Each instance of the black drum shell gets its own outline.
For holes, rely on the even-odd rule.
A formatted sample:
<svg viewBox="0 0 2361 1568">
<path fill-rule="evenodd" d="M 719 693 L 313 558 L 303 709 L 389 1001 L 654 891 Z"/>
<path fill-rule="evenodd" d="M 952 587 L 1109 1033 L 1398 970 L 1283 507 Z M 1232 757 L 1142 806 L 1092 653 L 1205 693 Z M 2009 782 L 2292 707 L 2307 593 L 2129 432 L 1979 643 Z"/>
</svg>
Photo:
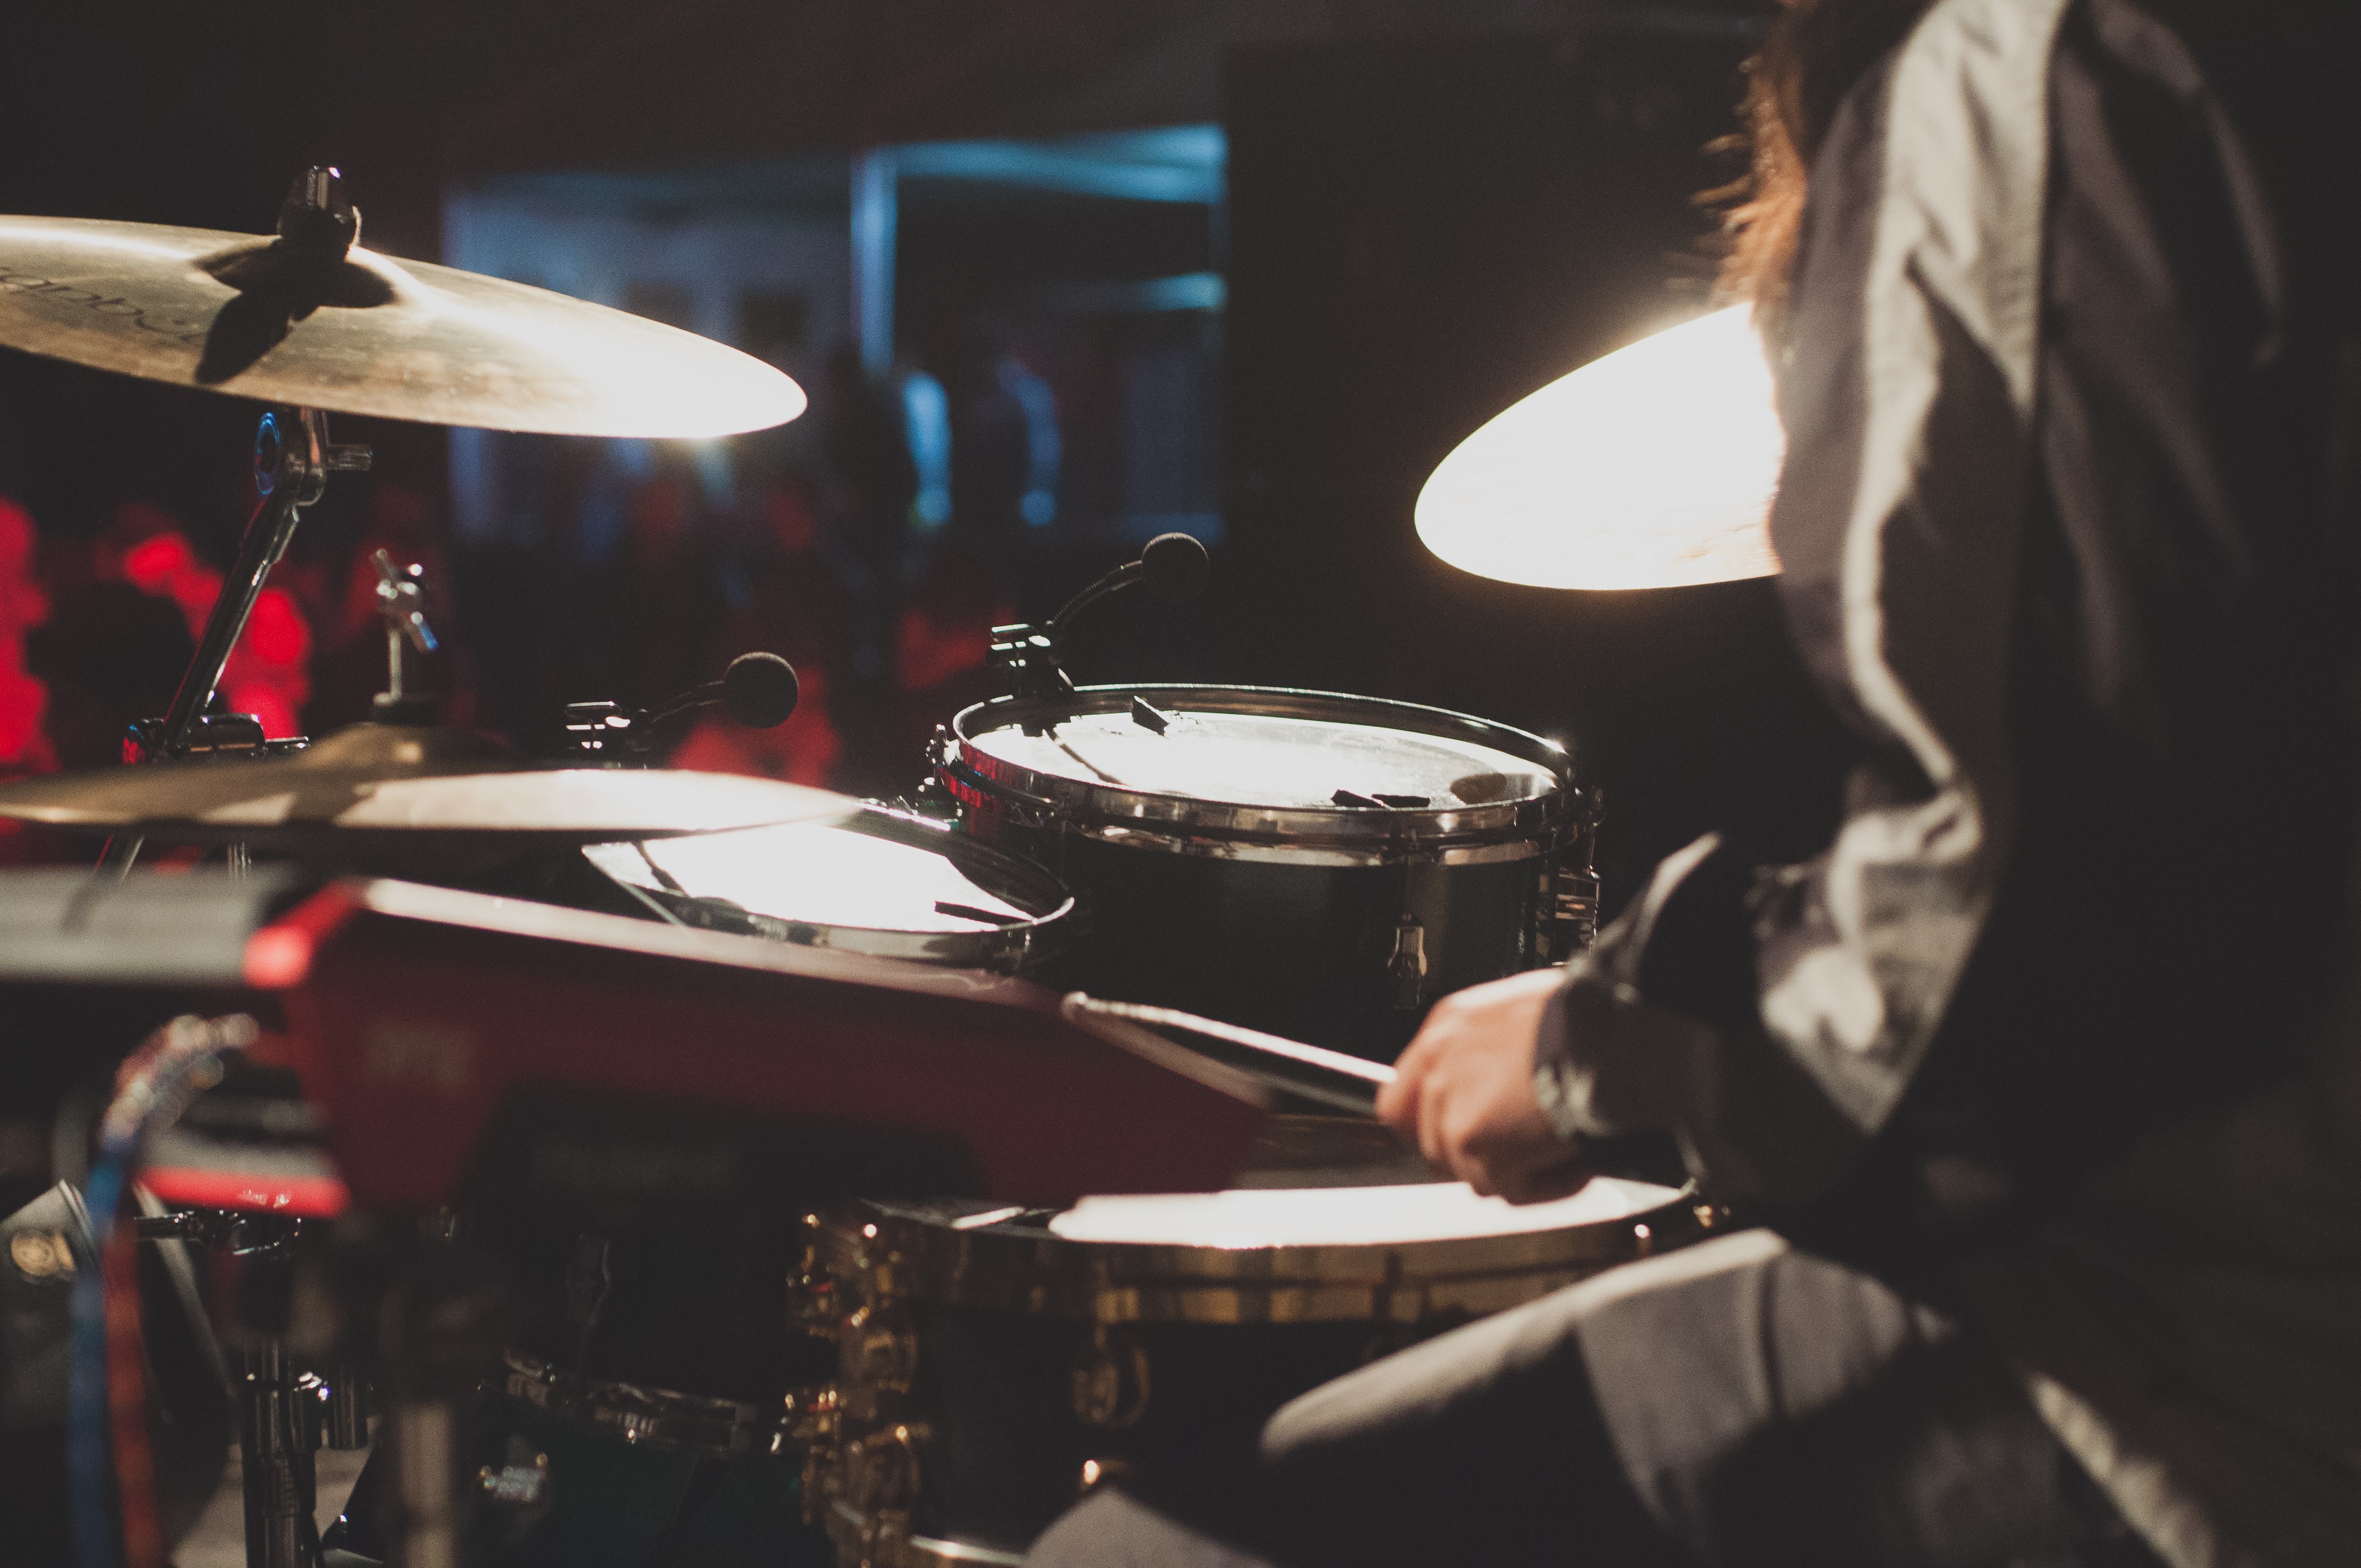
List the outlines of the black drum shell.
<svg viewBox="0 0 2361 1568">
<path fill-rule="evenodd" d="M 1400 1055 L 1435 997 L 1552 961 L 1545 931 L 1558 852 L 1473 864 L 1341 866 L 1287 861 L 1216 860 L 1113 845 L 1078 834 L 1038 829 L 979 812 L 976 836 L 1052 866 L 1070 885 L 1089 890 L 1085 927 L 1071 951 L 1041 970 L 1043 982 L 1127 1001 L 1176 1007 L 1383 1061 Z M 1417 921 L 1425 969 L 1412 1000 L 1389 970 L 1402 918 Z"/>
<path fill-rule="evenodd" d="M 1468 1321 L 1463 1314 L 1400 1328 L 1358 1323 L 1221 1325 L 1165 1322 L 1126 1326 L 1115 1343 L 1114 1355 L 1127 1360 L 1135 1350 L 1152 1369 L 1149 1396 L 1138 1421 L 1115 1431 L 1086 1424 L 1075 1415 L 1071 1391 L 1078 1365 L 1097 1352 L 1091 1326 L 1071 1321 L 971 1310 L 928 1310 L 919 1330 L 924 1380 L 917 1397 L 931 1419 L 924 1464 L 925 1486 L 912 1521 L 914 1533 L 1019 1552 L 1081 1496 L 1084 1465 L 1149 1467 L 1181 1459 L 1223 1438 L 1250 1432 L 1283 1403 L 1385 1354 Z"/>
<path fill-rule="evenodd" d="M 1067 950 L 1038 971 L 1042 981 L 1128 1001 L 1172 1006 L 1385 1061 L 1399 1054 L 1434 1000 L 1450 992 L 1564 959 L 1587 943 L 1595 925 L 1596 883 L 1590 872 L 1597 804 L 1563 751 L 1538 737 L 1464 716 L 1379 699 L 1265 687 L 1091 687 L 1073 694 L 1074 711 L 1106 712 L 1138 696 L 1159 707 L 1340 719 L 1482 742 L 1557 776 L 1558 788 L 1544 799 L 1450 813 L 1299 809 L 1264 814 L 1268 828 L 1235 826 L 1241 813 L 1214 808 L 1224 824 L 1203 828 L 1185 820 L 1192 803 L 1160 797 L 1168 820 L 1097 800 L 1087 785 L 1054 799 L 998 771 L 972 744 L 977 736 L 1051 708 L 1004 700 L 964 709 L 937 748 L 936 773 L 972 838 L 1040 864 L 1076 893 L 1082 920 Z M 1404 921 L 1414 922 L 1422 973 L 1404 974 Z"/>
</svg>

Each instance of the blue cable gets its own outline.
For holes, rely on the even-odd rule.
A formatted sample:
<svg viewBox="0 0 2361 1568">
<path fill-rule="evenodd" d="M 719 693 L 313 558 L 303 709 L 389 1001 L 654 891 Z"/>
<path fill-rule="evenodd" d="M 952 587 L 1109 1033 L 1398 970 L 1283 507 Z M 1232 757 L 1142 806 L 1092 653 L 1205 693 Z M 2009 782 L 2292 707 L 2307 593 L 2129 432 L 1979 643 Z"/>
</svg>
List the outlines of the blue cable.
<svg viewBox="0 0 2361 1568">
<path fill-rule="evenodd" d="M 84 1201 L 92 1239 L 91 1256 L 77 1263 L 71 1306 L 68 1430 L 69 1513 L 78 1568 L 117 1568 L 120 1554 L 117 1524 L 108 1494 L 109 1446 L 104 1257 L 134 1161 L 149 1126 L 170 1124 L 199 1091 L 220 1080 L 216 1063 L 223 1052 L 247 1047 L 258 1036 L 259 1027 L 247 1015 L 234 1014 L 218 1020 L 178 1017 L 156 1032 L 141 1048 L 146 1059 L 129 1075 L 100 1121 L 98 1159 L 86 1184 Z"/>
<path fill-rule="evenodd" d="M 127 1174 L 128 1160 L 109 1152 L 94 1166 L 84 1195 L 93 1237 L 93 1256 L 77 1269 L 71 1295 L 68 1442 L 69 1482 L 72 1534 L 79 1568 L 115 1568 L 118 1555 L 115 1522 L 107 1494 L 109 1464 L 105 1354 L 106 1346 L 104 1260 Z"/>
</svg>

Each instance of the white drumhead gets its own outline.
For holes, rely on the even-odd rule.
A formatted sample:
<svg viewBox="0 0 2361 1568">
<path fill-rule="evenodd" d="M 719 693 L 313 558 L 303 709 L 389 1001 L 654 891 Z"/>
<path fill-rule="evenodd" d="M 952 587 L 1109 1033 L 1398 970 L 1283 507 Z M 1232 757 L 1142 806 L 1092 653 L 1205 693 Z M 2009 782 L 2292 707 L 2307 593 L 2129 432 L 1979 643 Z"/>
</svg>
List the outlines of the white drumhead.
<svg viewBox="0 0 2361 1568">
<path fill-rule="evenodd" d="M 721 898 L 753 913 L 788 921 L 853 929 L 964 933 L 1021 923 L 1044 912 L 1021 908 L 969 875 L 947 851 L 960 840 L 948 840 L 943 850 L 889 839 L 833 824 L 799 824 L 588 847 L 583 854 L 609 877 L 653 891 L 674 887 L 690 896 Z"/>
<path fill-rule="evenodd" d="M 1144 729 L 1127 711 L 1071 715 L 1035 732 L 1013 722 L 980 734 L 972 744 L 989 756 L 1043 776 L 1191 799 L 1293 809 L 1334 807 L 1340 787 L 1371 798 L 1383 794 L 1417 798 L 1439 809 L 1545 798 L 1559 786 L 1556 777 L 1515 755 L 1475 741 L 1423 734 L 1367 723 L 1194 709 L 1182 700 L 1172 708 L 1168 730 Z"/>
<path fill-rule="evenodd" d="M 1380 1245 L 1473 1239 L 1615 1223 L 1674 1201 L 1680 1195 L 1672 1188 L 1600 1176 L 1567 1198 L 1518 1206 L 1495 1197 L 1479 1196 L 1465 1183 L 1430 1183 L 1410 1186 L 1228 1190 L 1208 1193 L 1087 1197 L 1049 1222 L 1052 1233 L 1069 1241 L 1241 1249 L 1336 1245 Z"/>
</svg>

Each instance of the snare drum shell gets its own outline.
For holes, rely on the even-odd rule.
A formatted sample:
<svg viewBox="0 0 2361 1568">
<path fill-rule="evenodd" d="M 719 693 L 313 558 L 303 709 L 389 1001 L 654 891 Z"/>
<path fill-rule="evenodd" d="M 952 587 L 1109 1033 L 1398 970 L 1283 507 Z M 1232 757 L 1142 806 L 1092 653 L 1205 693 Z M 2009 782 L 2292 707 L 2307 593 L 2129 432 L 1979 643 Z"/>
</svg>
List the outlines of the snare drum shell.
<svg viewBox="0 0 2361 1568">
<path fill-rule="evenodd" d="M 972 837 L 1040 864 L 1076 892 L 1083 919 L 1070 949 L 1040 971 L 1042 981 L 1127 1001 L 1174 1006 L 1385 1061 L 1399 1054 L 1434 1000 L 1453 991 L 1570 957 L 1593 933 L 1596 887 L 1591 870 L 1595 797 L 1576 784 L 1566 753 L 1538 737 L 1458 715 L 1373 698 L 1250 687 L 1103 687 L 1073 694 L 1075 710 L 1105 713 L 1139 696 L 1159 707 L 1317 718 L 1478 741 L 1554 775 L 1558 787 L 1539 798 L 1457 810 L 1372 810 L 1333 807 L 1264 810 L 1057 784 L 996 765 L 976 737 L 1028 719 L 1038 706 L 999 701 L 964 710 L 937 748 L 936 769 Z"/>
<path fill-rule="evenodd" d="M 1114 998 L 1173 1006 L 1382 1060 L 1399 1056 L 1436 996 L 1547 962 L 1545 892 L 1556 861 L 1539 846 L 1513 860 L 1454 866 L 1403 864 L 1351 867 L 1148 854 L 1077 833 L 1038 835 L 1037 856 L 1054 856 L 1072 884 L 1091 889 L 1089 929 L 1067 961 L 1047 969 L 1046 977 Z"/>
</svg>

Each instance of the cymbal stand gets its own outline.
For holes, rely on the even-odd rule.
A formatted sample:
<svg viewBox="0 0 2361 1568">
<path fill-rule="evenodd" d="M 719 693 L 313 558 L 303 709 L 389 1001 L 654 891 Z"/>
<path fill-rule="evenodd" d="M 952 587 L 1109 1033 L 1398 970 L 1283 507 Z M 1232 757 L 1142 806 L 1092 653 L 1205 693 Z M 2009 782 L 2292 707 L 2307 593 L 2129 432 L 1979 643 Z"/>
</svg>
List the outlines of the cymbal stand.
<svg viewBox="0 0 2361 1568">
<path fill-rule="evenodd" d="M 196 650 L 164 717 L 134 724 L 126 746 L 126 761 L 176 759 L 201 752 L 237 751 L 258 756 L 302 747 L 302 740 L 268 740 L 254 716 L 208 713 L 232 653 L 272 569 L 291 544 L 302 510 L 320 500 L 329 472 L 367 470 L 371 454 L 366 445 L 337 445 L 329 440 L 324 412 L 308 408 L 275 408 L 265 412 L 258 427 L 254 453 L 257 488 L 262 497 L 202 631 Z M 341 261 L 358 234 L 358 214 L 342 196 L 340 177 L 335 170 L 314 167 L 300 176 L 280 212 L 272 254 L 294 276 Z M 137 835 L 117 835 L 102 852 L 100 869 L 126 872 L 134 863 L 143 842 Z M 281 295 L 296 315 L 309 308 Z"/>
<path fill-rule="evenodd" d="M 314 1521 L 315 1453 L 324 1436 L 349 1435 L 322 1406 L 343 1389 L 348 1400 L 358 1392 L 355 1379 L 340 1365 L 334 1386 L 297 1373 L 286 1352 L 296 1244 L 303 1222 L 278 1215 L 193 1209 L 139 1220 L 141 1239 L 192 1242 L 236 1262 L 236 1344 L 231 1350 L 231 1379 L 240 1457 L 246 1568 L 313 1568 L 319 1558 Z M 335 1442 L 332 1446 L 366 1446 L 365 1419 L 359 1443 Z"/>
<path fill-rule="evenodd" d="M 289 548 L 302 510 L 319 500 L 330 472 L 367 470 L 371 454 L 366 445 L 338 445 L 329 442 L 325 414 L 312 409 L 274 409 L 264 413 L 258 428 L 255 449 L 256 483 L 264 497 L 241 541 L 239 552 L 213 606 L 194 655 L 163 718 L 136 722 L 126 741 L 126 759 L 142 762 L 181 758 L 203 752 L 242 751 L 259 756 L 301 748 L 302 740 L 268 740 L 252 715 L 207 713 L 230 657 L 273 567 Z M 102 869 L 128 872 L 143 843 L 137 835 L 118 835 L 108 843 L 100 861 Z"/>
<path fill-rule="evenodd" d="M 388 643 L 388 687 L 373 698 L 373 716 L 379 723 L 423 724 L 434 722 L 435 701 L 423 688 L 422 658 L 437 651 L 439 641 L 425 615 L 424 569 L 421 565 L 398 565 L 384 549 L 376 550 L 371 560 L 379 577 L 375 597 L 377 611 L 383 623 Z"/>
<path fill-rule="evenodd" d="M 388 1568 L 464 1568 L 467 1499 L 475 1489 L 477 1477 L 462 1478 L 461 1412 L 488 1381 L 500 1374 L 500 1348 L 513 1340 L 513 1310 L 498 1274 L 486 1259 L 456 1237 L 446 1215 L 423 1224 L 397 1247 L 377 1310 L 378 1360 L 385 1399 L 379 1438 L 389 1450 L 390 1493 L 384 1500 Z"/>
</svg>

